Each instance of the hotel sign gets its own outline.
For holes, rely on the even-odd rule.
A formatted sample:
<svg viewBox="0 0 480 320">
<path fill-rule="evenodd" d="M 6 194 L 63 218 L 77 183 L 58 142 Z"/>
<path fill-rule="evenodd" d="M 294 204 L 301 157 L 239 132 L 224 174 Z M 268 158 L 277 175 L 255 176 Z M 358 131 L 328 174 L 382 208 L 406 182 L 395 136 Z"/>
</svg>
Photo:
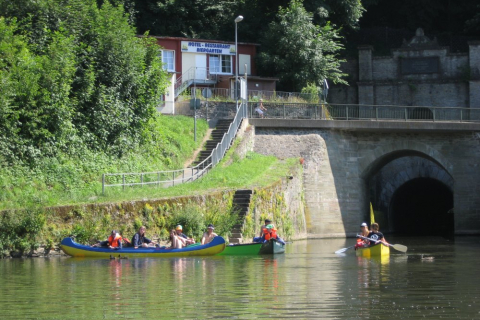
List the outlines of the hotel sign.
<svg viewBox="0 0 480 320">
<path fill-rule="evenodd" d="M 220 43 L 197 42 L 193 41 L 181 41 L 181 52 L 200 53 L 218 54 L 225 55 L 235 55 L 235 45 Z"/>
</svg>

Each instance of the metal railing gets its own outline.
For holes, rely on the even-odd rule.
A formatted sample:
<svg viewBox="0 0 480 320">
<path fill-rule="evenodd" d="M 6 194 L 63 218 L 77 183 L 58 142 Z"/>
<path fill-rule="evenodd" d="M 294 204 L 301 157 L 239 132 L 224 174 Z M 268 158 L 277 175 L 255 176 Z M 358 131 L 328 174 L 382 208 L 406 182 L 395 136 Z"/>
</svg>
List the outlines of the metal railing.
<svg viewBox="0 0 480 320">
<path fill-rule="evenodd" d="M 274 102 L 289 102 L 293 103 L 298 102 L 319 103 L 319 98 L 317 95 L 292 92 L 269 91 L 257 90 L 248 90 L 248 99 L 251 100 L 258 101 L 260 98 Z M 208 100 L 217 100 L 234 101 L 233 90 L 225 88 L 210 88 L 212 95 Z M 189 83 L 190 91 L 184 92 L 188 89 L 186 88 L 181 91 L 185 93 L 181 94 L 186 98 L 193 98 L 194 96 L 192 87 L 193 81 Z M 197 92 L 197 98 L 204 100 L 206 99 L 201 96 L 201 88 L 196 88 Z"/>
<path fill-rule="evenodd" d="M 192 67 L 181 75 L 176 81 L 174 87 L 175 97 L 178 97 L 180 94 L 194 83 L 199 84 L 212 84 L 216 83 L 217 79 L 217 73 L 211 73 L 209 68 L 197 67 Z"/>
<path fill-rule="evenodd" d="M 267 109 L 264 115 L 265 118 L 296 119 L 311 119 L 344 120 L 399 121 L 427 121 L 466 122 L 480 122 L 480 108 L 427 107 L 423 106 L 403 106 L 381 105 L 361 105 L 339 104 L 319 104 L 297 103 L 276 103 L 264 102 L 263 104 Z M 255 111 L 257 103 L 249 103 L 249 117 L 254 118 L 258 117 Z"/>
<path fill-rule="evenodd" d="M 264 115 L 265 118 L 292 119 L 305 119 L 344 120 L 354 121 L 359 120 L 382 121 L 431 121 L 454 122 L 480 122 L 480 108 L 425 107 L 421 106 L 361 105 L 339 104 L 278 103 L 263 103 L 267 109 Z M 153 185 L 166 187 L 193 181 L 201 177 L 221 161 L 236 135 L 243 118 L 254 118 L 258 117 L 255 111 L 257 103 L 253 102 L 249 103 L 242 102 L 227 132 L 222 139 L 212 151 L 211 155 L 195 167 L 176 170 L 152 172 L 132 173 L 107 173 L 102 175 L 102 192 L 105 193 L 105 187 L 123 187 Z"/>
<path fill-rule="evenodd" d="M 194 167 L 176 170 L 151 172 L 131 173 L 108 173 L 102 174 L 102 193 L 105 194 L 105 188 L 110 187 L 121 187 L 124 189 L 127 187 L 153 185 L 167 187 L 193 181 L 201 177 L 221 161 L 236 135 L 241 123 L 243 119 L 247 117 L 247 103 L 243 102 L 240 106 L 228 130 L 224 135 L 222 139 L 212 151 L 211 155 Z"/>
</svg>

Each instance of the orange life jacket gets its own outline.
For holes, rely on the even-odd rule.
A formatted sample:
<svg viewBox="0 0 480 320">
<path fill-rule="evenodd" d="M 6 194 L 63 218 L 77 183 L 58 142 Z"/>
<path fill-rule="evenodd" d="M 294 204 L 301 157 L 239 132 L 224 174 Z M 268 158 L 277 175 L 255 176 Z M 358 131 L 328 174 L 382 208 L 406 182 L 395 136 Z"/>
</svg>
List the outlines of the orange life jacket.
<svg viewBox="0 0 480 320">
<path fill-rule="evenodd" d="M 263 230 L 265 240 L 267 240 L 267 241 L 271 239 L 277 239 L 276 229 L 274 228 L 269 229 L 265 228 Z"/>
<path fill-rule="evenodd" d="M 357 239 L 357 241 L 355 245 L 355 250 L 360 247 L 364 247 L 364 244 L 362 239 Z"/>
<path fill-rule="evenodd" d="M 111 247 L 118 247 L 118 240 L 120 240 L 123 238 L 117 233 L 114 238 L 111 234 L 110 237 L 109 235 L 108 242 Z"/>
<path fill-rule="evenodd" d="M 127 238 L 122 238 L 123 242 L 123 246 L 128 247 L 132 246 L 131 245 L 131 243 L 129 239 Z"/>
</svg>

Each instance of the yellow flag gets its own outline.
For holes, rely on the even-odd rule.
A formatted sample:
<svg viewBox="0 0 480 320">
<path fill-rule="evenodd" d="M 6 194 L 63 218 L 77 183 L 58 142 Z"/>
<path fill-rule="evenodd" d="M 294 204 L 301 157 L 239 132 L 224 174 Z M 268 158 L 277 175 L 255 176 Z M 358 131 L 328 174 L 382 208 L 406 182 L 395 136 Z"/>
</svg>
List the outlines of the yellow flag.
<svg viewBox="0 0 480 320">
<path fill-rule="evenodd" d="M 370 225 L 374 223 L 375 223 L 374 212 L 373 207 L 371 201 L 370 204 Z"/>
</svg>

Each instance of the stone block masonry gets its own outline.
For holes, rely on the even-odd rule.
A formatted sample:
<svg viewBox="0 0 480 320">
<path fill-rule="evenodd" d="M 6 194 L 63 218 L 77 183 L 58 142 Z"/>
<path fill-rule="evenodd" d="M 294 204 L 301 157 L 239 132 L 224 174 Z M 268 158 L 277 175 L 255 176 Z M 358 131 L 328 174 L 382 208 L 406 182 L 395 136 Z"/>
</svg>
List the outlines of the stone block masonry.
<svg viewBox="0 0 480 320">
<path fill-rule="evenodd" d="M 409 41 L 404 43 L 401 48 L 393 50 L 391 56 L 374 56 L 373 46 L 358 46 L 358 59 L 351 59 L 341 65 L 342 71 L 348 75 L 349 86 L 339 85 L 332 85 L 329 96 L 329 103 L 334 104 L 398 105 L 408 106 L 480 108 L 480 41 L 469 41 L 469 51 L 465 53 L 451 53 L 447 47 L 440 46 L 436 40 L 431 40 L 425 36 L 422 29 L 418 29 L 416 35 Z"/>
<path fill-rule="evenodd" d="M 402 161 L 393 162 L 394 160 L 414 155 L 419 156 L 435 164 L 433 176 L 453 186 L 453 192 L 455 211 L 455 234 L 480 234 L 480 152 L 480 140 L 474 132 L 383 132 L 379 130 L 375 132 L 332 130 L 327 129 L 269 128 L 256 126 L 255 131 L 254 151 L 267 155 L 273 155 L 279 158 L 304 157 L 304 183 L 307 229 L 309 238 L 355 236 L 359 224 L 369 212 L 368 179 L 386 165 L 390 163 L 402 165 Z M 399 185 L 392 182 L 392 187 Z"/>
</svg>

